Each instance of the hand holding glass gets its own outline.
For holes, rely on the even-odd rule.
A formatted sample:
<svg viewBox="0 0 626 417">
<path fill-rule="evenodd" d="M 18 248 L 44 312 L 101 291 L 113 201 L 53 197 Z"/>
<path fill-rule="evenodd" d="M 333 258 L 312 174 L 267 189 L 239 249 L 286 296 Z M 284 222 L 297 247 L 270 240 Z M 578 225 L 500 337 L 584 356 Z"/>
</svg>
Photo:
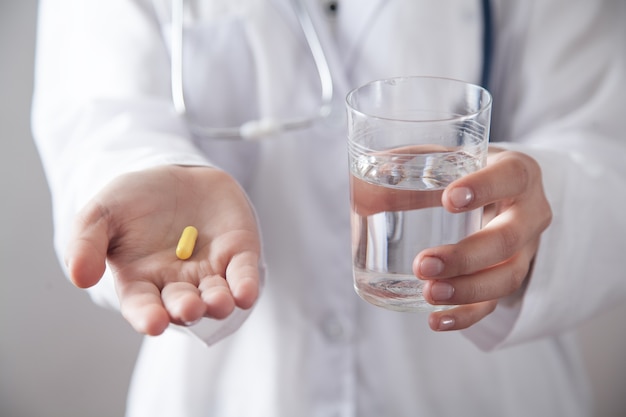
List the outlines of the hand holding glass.
<svg viewBox="0 0 626 417">
<path fill-rule="evenodd" d="M 425 77 L 403 77 L 371 82 L 352 91 L 347 95 L 349 164 L 350 168 L 353 271 L 356 293 L 372 304 L 396 311 L 434 311 L 450 307 L 431 305 L 424 300 L 422 293 L 423 282 L 413 275 L 412 264 L 416 255 L 426 248 L 458 242 L 481 227 L 482 209 L 453 214 L 442 207 L 441 199 L 444 189 L 455 180 L 481 168 L 486 164 L 491 108 L 491 96 L 484 88 L 457 80 Z"/>
</svg>

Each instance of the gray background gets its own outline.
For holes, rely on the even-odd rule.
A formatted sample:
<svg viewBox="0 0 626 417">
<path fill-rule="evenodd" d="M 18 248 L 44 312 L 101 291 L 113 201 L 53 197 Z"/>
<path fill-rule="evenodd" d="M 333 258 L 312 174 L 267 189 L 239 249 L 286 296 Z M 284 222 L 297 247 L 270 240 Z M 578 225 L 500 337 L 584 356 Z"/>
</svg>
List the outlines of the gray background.
<svg viewBox="0 0 626 417">
<path fill-rule="evenodd" d="M 0 273 L 0 417 L 109 417 L 122 416 L 126 391 L 141 338 L 115 313 L 94 306 L 85 293 L 71 286 L 62 274 L 52 248 L 52 233 L 49 194 L 37 154 L 31 138 L 29 119 L 35 38 L 36 0 L 0 0 L 0 137 L 4 145 L 0 155 L 1 222 Z M 590 370 L 597 396 L 597 417 L 626 416 L 626 305 L 586 323 L 581 332 Z"/>
</svg>

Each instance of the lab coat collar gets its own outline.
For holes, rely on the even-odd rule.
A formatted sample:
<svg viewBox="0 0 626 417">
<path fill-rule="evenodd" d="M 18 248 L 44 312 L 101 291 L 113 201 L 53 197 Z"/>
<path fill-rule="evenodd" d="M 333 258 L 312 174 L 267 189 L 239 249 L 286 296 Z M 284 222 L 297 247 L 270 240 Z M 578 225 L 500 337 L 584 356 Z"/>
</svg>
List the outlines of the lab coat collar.
<svg viewBox="0 0 626 417">
<path fill-rule="evenodd" d="M 310 15 L 327 58 L 333 79 L 336 100 L 338 96 L 342 102 L 347 92 L 354 87 L 349 81 L 344 64 L 340 56 L 337 40 L 333 35 L 333 20 L 329 19 L 326 8 L 328 1 L 323 0 L 302 0 Z M 360 34 L 364 32 L 384 2 L 380 0 L 373 0 L 369 1 L 349 1 L 339 2 L 339 13 L 349 15 L 354 32 Z M 267 0 L 280 10 L 296 31 L 301 31 L 294 10 L 293 2 L 299 0 Z"/>
</svg>

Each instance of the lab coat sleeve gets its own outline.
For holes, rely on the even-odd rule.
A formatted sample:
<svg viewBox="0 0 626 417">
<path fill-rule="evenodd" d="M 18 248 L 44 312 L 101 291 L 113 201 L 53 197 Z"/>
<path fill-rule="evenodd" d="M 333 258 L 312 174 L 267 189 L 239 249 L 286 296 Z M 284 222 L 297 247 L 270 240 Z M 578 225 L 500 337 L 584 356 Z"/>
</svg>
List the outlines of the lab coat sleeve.
<svg viewBox="0 0 626 417">
<path fill-rule="evenodd" d="M 553 211 L 553 222 L 542 236 L 533 269 L 523 294 L 501 301 L 494 313 L 466 331 L 465 335 L 485 350 L 505 347 L 570 330 L 580 323 L 626 299 L 626 280 L 623 272 L 626 268 L 626 217 L 623 212 L 626 202 L 626 137 L 623 126 L 626 104 L 626 3 L 615 1 L 582 1 L 527 2 L 527 25 L 520 25 L 521 17 L 513 14 L 502 20 L 509 28 L 508 36 L 503 36 L 497 50 L 499 57 L 494 75 L 494 110 L 493 137 L 504 141 L 501 146 L 527 153 L 538 161 L 542 169 L 544 188 Z"/>
<path fill-rule="evenodd" d="M 150 1 L 106 0 L 76 0 L 54 1 L 40 1 L 33 110 L 33 132 L 51 190 L 55 233 L 55 247 L 62 260 L 75 213 L 108 182 L 124 173 L 167 164 L 211 166 L 190 139 L 184 125 L 172 110 L 169 88 L 169 55 Z M 249 313 L 239 311 L 228 319 L 219 321 L 204 319 L 197 327 L 204 340 L 214 342 L 238 328 Z M 109 270 L 99 283 L 88 291 L 96 303 L 115 308 L 120 307 Z"/>
</svg>

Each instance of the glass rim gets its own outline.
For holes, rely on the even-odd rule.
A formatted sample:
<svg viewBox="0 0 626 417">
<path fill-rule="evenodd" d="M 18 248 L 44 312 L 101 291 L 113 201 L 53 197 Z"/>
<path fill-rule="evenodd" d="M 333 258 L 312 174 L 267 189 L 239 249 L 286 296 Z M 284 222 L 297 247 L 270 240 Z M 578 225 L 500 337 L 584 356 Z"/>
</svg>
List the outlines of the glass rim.
<svg viewBox="0 0 626 417">
<path fill-rule="evenodd" d="M 353 113 L 373 119 L 406 123 L 416 123 L 414 124 L 458 121 L 463 121 L 473 119 L 478 115 L 489 109 L 492 105 L 493 99 L 491 93 L 483 86 L 454 78 L 431 76 L 399 76 L 397 77 L 383 78 L 370 81 L 351 90 L 347 94 L 345 100 L 347 106 Z M 382 116 L 366 112 L 356 107 L 352 101 L 352 99 L 359 91 L 377 84 L 401 81 L 407 80 L 425 80 L 445 82 L 461 85 L 478 90 L 485 95 L 486 99 L 477 110 L 460 115 L 456 115 L 448 118 L 444 118 L 422 119 L 418 120 L 407 118 Z"/>
</svg>

